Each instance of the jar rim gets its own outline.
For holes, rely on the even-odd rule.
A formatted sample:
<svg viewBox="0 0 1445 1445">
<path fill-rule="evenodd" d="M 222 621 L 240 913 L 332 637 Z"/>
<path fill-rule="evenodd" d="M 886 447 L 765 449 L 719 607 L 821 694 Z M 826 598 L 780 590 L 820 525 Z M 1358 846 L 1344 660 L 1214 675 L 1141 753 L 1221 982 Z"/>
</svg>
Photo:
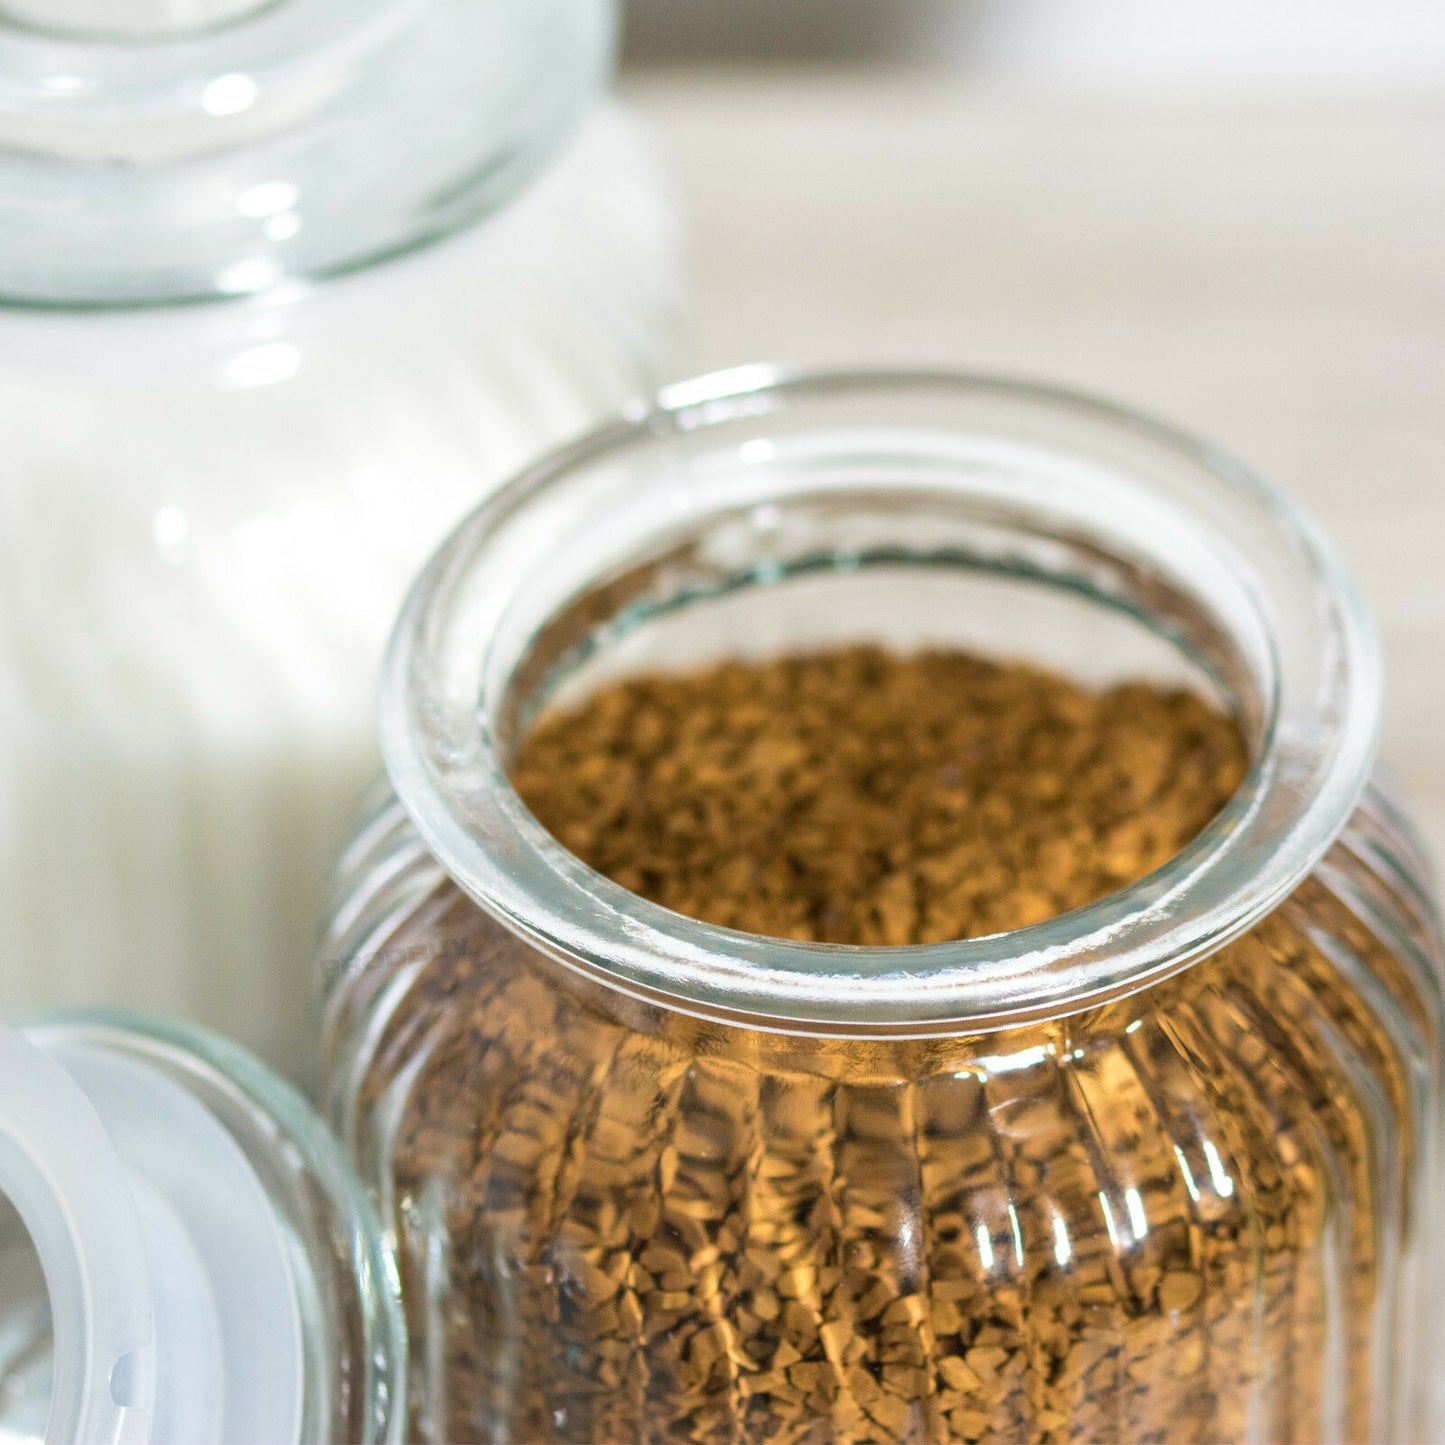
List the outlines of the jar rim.
<svg viewBox="0 0 1445 1445">
<path fill-rule="evenodd" d="M 1078 1011 L 1131 994 L 1177 972 L 1236 938 L 1291 893 L 1329 847 L 1355 807 L 1375 759 L 1382 685 L 1380 653 L 1368 611 L 1333 549 L 1308 516 L 1237 461 L 1185 432 L 1107 401 L 1042 383 L 941 370 L 816 371 L 757 364 L 684 381 L 535 463 L 461 522 L 418 579 L 397 622 L 383 673 L 381 743 L 391 781 L 424 841 L 457 885 L 487 912 L 553 959 L 628 995 L 708 1019 L 790 1033 L 927 1037 L 988 1030 Z M 1019 930 L 960 941 L 899 947 L 807 943 L 749 934 L 688 918 L 633 894 L 585 865 L 545 831 L 509 784 L 498 716 L 520 652 L 508 606 L 544 563 L 562 556 L 548 530 L 607 467 L 627 478 L 631 524 L 650 511 L 655 531 L 697 522 L 710 505 L 674 475 L 680 448 L 742 443 L 849 419 L 857 445 L 903 415 L 937 414 L 927 442 L 946 474 L 949 440 L 997 442 L 1113 474 L 1141 515 L 1132 540 L 1138 546 L 1192 550 L 1193 564 L 1217 570 L 1211 584 L 1258 666 L 1264 712 L 1257 755 L 1240 792 L 1192 843 L 1154 873 L 1094 903 Z M 645 478 L 625 463 L 670 452 Z M 1077 468 L 1052 495 L 1091 484 Z M 575 579 L 549 584 L 558 603 Z"/>
</svg>

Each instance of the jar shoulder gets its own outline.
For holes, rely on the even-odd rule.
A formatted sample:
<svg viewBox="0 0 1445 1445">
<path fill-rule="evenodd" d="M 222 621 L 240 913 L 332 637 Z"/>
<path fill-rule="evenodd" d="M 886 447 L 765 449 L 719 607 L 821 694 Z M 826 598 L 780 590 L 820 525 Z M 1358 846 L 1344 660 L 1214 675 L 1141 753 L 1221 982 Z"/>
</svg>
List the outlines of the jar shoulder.
<svg viewBox="0 0 1445 1445">
<path fill-rule="evenodd" d="M 258 295 L 206 303 L 89 309 L 0 306 L 0 432 L 10 460 L 9 498 L 43 497 L 53 509 L 72 496 L 105 513 L 181 493 L 193 507 L 240 513 L 295 494 L 298 483 L 365 496 L 365 478 L 356 490 L 357 455 L 372 454 L 382 466 L 411 459 L 411 472 L 485 462 L 488 482 L 638 393 L 650 392 L 676 367 L 685 339 L 679 236 L 673 200 L 645 133 L 623 106 L 610 102 L 595 113 L 560 156 L 507 206 L 460 232 L 357 271 L 309 282 L 286 282 Z"/>
</svg>

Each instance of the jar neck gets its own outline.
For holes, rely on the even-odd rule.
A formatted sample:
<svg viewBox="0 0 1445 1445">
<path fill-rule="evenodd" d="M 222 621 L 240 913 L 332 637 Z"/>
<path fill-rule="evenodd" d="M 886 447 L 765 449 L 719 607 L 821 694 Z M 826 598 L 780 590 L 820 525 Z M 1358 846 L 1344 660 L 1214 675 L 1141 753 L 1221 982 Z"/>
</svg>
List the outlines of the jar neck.
<svg viewBox="0 0 1445 1445">
<path fill-rule="evenodd" d="M 391 777 L 414 822 L 456 882 L 486 909 L 559 961 L 638 998 L 733 1023 L 791 1032 L 923 1036 L 991 1029 L 1086 1009 L 1171 975 L 1236 937 L 1296 887 L 1345 824 L 1373 763 L 1381 681 L 1373 631 L 1352 586 L 1312 526 L 1236 463 L 1172 430 L 1096 401 L 1043 388 L 944 374 L 782 376 L 759 367 L 672 387 L 653 408 L 543 461 L 463 523 L 417 585 L 394 636 L 383 695 L 383 745 Z M 805 945 L 714 928 L 644 901 L 585 867 L 544 832 L 509 786 L 507 762 L 525 721 L 573 673 L 625 652 L 640 629 L 674 617 L 671 662 L 693 659 L 706 632 L 687 621 L 750 594 L 760 602 L 730 644 L 765 651 L 886 636 L 902 615 L 906 642 L 963 637 L 970 647 L 1018 654 L 1039 638 L 1087 663 L 1104 648 L 1105 618 L 1129 618 L 1169 644 L 1237 713 L 1253 748 L 1253 769 L 1222 815 L 1166 867 L 1090 906 L 1010 934 L 906 949 Z M 988 611 L 977 587 L 1001 577 L 1020 593 Z M 1058 598 L 1086 600 L 1090 617 L 1054 626 Z M 827 583 L 806 607 L 787 589 L 800 577 Z M 968 590 L 908 597 L 916 577 Z"/>
<path fill-rule="evenodd" d="M 96 7 L 74 0 L 49 29 L 35 28 L 32 0 L 12 1 L 0 8 L 0 186 L 10 200 L 0 240 L 0 304 L 46 306 L 116 306 L 238 297 L 346 272 L 451 234 L 501 205 L 552 155 L 606 82 L 614 39 L 614 0 L 191 0 L 187 4 L 127 2 L 115 14 L 135 21 L 124 34 L 84 29 Z"/>
</svg>

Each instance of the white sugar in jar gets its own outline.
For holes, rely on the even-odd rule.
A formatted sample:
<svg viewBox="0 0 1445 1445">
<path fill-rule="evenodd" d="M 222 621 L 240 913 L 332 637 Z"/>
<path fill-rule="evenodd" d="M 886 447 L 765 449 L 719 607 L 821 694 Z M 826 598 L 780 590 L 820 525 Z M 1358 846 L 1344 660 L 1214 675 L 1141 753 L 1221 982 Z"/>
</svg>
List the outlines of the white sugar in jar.
<svg viewBox="0 0 1445 1445">
<path fill-rule="evenodd" d="M 674 223 L 665 190 L 632 118 L 603 96 L 612 53 L 614 8 L 603 0 L 199 0 L 68 1 L 41 16 L 7 0 L 0 13 L 0 457 L 0 1008 L 108 1003 L 178 1012 L 228 1031 L 292 1073 L 307 1069 L 312 959 L 326 873 L 357 797 L 374 771 L 374 686 L 379 651 L 408 578 L 458 515 L 537 450 L 649 388 L 671 367 L 681 331 Z"/>
</svg>

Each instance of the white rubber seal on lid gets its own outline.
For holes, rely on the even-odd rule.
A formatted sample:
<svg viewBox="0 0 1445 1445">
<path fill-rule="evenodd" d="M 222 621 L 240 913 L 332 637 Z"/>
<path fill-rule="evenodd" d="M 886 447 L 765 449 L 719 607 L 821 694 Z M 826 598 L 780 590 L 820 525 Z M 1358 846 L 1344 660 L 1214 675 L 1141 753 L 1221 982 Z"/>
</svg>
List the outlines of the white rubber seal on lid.
<svg viewBox="0 0 1445 1445">
<path fill-rule="evenodd" d="M 50 1295 L 54 1348 L 54 1381 L 46 1440 L 65 1445 L 254 1445 L 288 1445 L 299 1438 L 303 1385 L 302 1335 L 297 1289 L 280 1223 L 251 1165 L 225 1127 L 177 1081 L 144 1061 L 89 1043 L 38 1044 L 0 1025 L 0 1194 L 9 1198 L 32 1237 Z"/>
</svg>

